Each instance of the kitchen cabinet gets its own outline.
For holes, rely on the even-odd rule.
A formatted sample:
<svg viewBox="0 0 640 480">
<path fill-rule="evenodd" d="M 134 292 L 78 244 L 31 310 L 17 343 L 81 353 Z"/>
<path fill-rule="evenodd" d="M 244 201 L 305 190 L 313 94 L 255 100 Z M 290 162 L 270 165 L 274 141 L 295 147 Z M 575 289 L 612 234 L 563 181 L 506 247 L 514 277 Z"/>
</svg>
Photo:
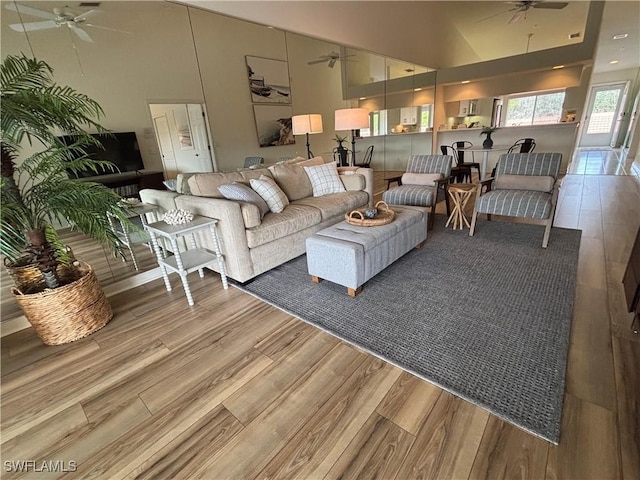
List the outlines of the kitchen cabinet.
<svg viewBox="0 0 640 480">
<path fill-rule="evenodd" d="M 400 123 L 403 125 L 413 125 L 417 124 L 418 112 L 417 113 L 418 107 L 404 107 L 400 109 Z"/>
<path fill-rule="evenodd" d="M 475 115 L 477 110 L 477 100 L 465 100 L 459 102 L 459 109 L 458 113 L 460 117 L 465 116 Z"/>
</svg>

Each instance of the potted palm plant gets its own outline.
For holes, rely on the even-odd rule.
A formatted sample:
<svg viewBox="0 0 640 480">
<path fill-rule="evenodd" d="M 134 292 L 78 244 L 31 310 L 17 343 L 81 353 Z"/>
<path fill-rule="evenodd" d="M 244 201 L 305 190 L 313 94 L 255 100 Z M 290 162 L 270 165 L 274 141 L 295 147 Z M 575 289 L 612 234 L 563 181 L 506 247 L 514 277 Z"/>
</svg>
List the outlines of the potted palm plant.
<svg viewBox="0 0 640 480">
<path fill-rule="evenodd" d="M 88 158 L 84 152 L 86 145 L 100 143 L 86 131 L 92 129 L 100 133 L 109 133 L 97 122 L 104 113 L 97 102 L 67 86 L 60 86 L 53 81 L 53 69 L 44 62 L 22 56 L 6 56 L 0 67 L 0 84 L 2 107 L 1 132 L 1 166 L 0 251 L 9 267 L 27 268 L 38 277 L 36 281 L 22 283 L 16 276 L 15 298 L 40 337 L 47 344 L 66 343 L 83 337 L 104 326 L 112 316 L 111 309 L 91 267 L 74 260 L 60 240 L 54 226 L 67 223 L 71 228 L 80 231 L 116 252 L 122 253 L 120 241 L 109 226 L 108 213 L 130 225 L 121 197 L 101 184 L 90 182 L 79 182 L 68 178 L 67 170 L 76 172 L 114 167 L 111 163 Z M 68 146 L 56 134 L 71 135 L 75 142 Z M 15 164 L 20 154 L 22 158 L 21 164 Z M 25 150 L 36 153 L 24 154 Z"/>
</svg>

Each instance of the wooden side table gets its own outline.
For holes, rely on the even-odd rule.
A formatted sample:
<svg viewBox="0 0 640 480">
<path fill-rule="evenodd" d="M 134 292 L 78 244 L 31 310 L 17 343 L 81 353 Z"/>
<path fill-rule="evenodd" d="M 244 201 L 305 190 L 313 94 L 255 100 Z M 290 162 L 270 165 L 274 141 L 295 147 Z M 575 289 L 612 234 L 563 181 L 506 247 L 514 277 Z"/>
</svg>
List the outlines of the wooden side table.
<svg viewBox="0 0 640 480">
<path fill-rule="evenodd" d="M 453 208 L 445 226 L 446 229 L 451 222 L 454 230 L 458 228 L 461 230 L 465 227 L 470 228 L 470 224 L 465 215 L 465 208 L 477 188 L 475 184 L 459 183 L 461 184 L 449 184 L 447 187 L 447 191 L 453 202 Z"/>
<path fill-rule="evenodd" d="M 217 262 L 224 290 L 228 288 L 228 284 L 224 259 L 221 253 L 216 227 L 218 220 L 201 216 L 195 216 L 191 222 L 179 225 L 170 225 L 162 221 L 156 222 L 145 226 L 151 237 L 151 241 L 162 273 L 167 291 L 171 290 L 167 269 L 180 275 L 189 306 L 195 305 L 193 299 L 187 279 L 187 274 L 197 270 L 201 278 L 204 276 L 203 268 Z M 195 233 L 206 228 L 210 231 L 214 246 L 214 253 L 197 245 Z M 163 259 L 161 249 L 158 243 L 158 236 L 166 238 L 170 241 L 173 251 L 173 255 Z M 179 250 L 177 238 L 190 235 L 192 248 L 183 252 Z"/>
</svg>

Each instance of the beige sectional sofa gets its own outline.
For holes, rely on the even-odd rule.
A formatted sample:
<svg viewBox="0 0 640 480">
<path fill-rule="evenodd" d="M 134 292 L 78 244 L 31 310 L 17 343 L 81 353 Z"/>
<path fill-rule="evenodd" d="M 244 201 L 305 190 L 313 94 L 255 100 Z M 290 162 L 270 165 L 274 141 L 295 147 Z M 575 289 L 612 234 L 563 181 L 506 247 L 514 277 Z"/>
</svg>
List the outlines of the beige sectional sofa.
<svg viewBox="0 0 640 480">
<path fill-rule="evenodd" d="M 268 168 L 250 169 L 236 172 L 184 174 L 178 175 L 176 192 L 145 189 L 140 192 L 141 201 L 160 206 L 161 212 L 176 208 L 188 210 L 195 214 L 218 219 L 217 229 L 228 276 L 240 282 L 245 282 L 262 273 L 305 253 L 305 239 L 314 233 L 344 219 L 344 214 L 356 208 L 372 205 L 373 193 L 373 170 L 366 168 L 348 167 L 338 168 L 339 178 L 347 191 L 314 197 L 312 186 L 303 167 L 295 164 L 277 164 Z M 257 179 L 262 175 L 273 178 L 286 195 L 290 202 L 281 213 L 266 213 L 262 219 L 258 208 L 255 204 L 225 199 L 218 190 L 217 186 L 238 182 L 249 185 L 251 179 Z M 211 235 L 199 234 L 199 244 L 213 250 Z M 210 268 L 217 270 L 217 264 Z"/>
</svg>

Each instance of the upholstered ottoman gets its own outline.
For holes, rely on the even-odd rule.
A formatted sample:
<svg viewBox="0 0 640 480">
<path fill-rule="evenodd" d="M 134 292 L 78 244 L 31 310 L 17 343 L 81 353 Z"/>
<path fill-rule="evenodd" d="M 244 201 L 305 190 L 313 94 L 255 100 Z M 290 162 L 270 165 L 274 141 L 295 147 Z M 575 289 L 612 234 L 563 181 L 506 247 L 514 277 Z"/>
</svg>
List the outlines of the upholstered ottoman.
<svg viewBox="0 0 640 480">
<path fill-rule="evenodd" d="M 363 227 L 352 225 L 344 221 L 319 231 L 306 239 L 306 248 L 308 271 L 315 283 L 323 279 L 345 286 L 349 295 L 353 297 L 360 293 L 363 284 L 392 263 L 415 247 L 420 248 L 426 240 L 428 212 L 427 208 L 393 205 L 393 209 L 396 213 L 396 217 L 391 223 L 381 226 Z"/>
</svg>

